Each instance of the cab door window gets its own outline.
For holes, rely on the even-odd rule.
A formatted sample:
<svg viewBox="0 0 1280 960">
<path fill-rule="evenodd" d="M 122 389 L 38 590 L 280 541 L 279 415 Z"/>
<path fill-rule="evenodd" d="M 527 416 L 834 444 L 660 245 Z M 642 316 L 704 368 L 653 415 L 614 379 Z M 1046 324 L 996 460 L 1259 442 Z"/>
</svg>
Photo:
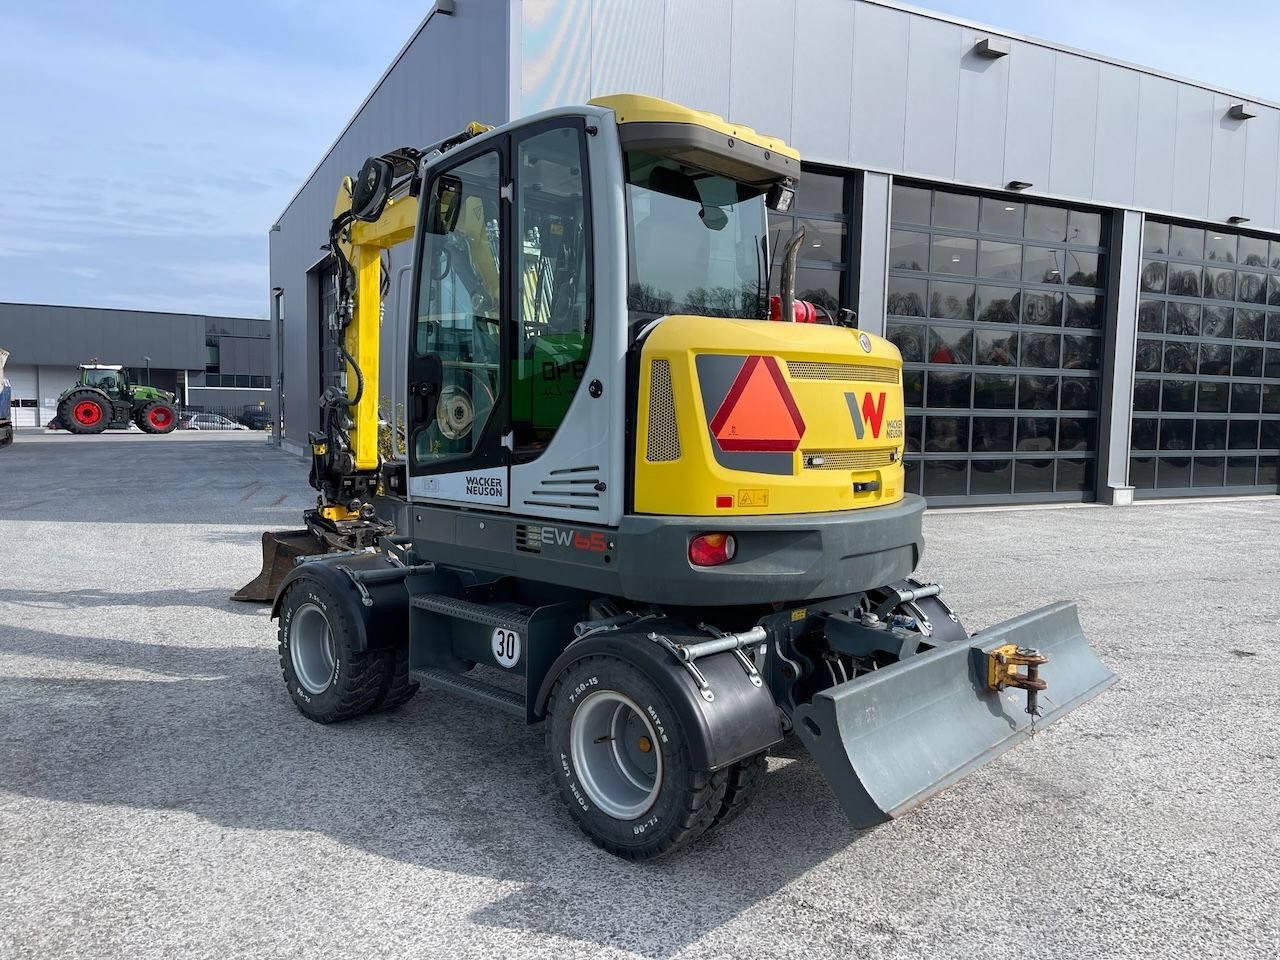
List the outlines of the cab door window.
<svg viewBox="0 0 1280 960">
<path fill-rule="evenodd" d="M 495 418 L 503 392 L 503 315 L 501 182 L 502 168 L 500 152 L 491 150 L 466 161 L 433 179 L 427 196 L 414 344 L 416 358 L 438 357 L 441 372 L 439 391 L 416 416 L 410 454 L 416 467 L 448 461 L 474 458 L 484 446 L 497 446 L 493 434 L 502 425 Z"/>
<path fill-rule="evenodd" d="M 511 421 L 515 457 L 519 462 L 534 459 L 543 451 L 561 425 L 583 378 L 592 340 L 590 231 L 587 165 L 582 121 L 570 121 L 526 135 L 515 146 L 517 314 L 512 347 L 511 388 Z"/>
</svg>

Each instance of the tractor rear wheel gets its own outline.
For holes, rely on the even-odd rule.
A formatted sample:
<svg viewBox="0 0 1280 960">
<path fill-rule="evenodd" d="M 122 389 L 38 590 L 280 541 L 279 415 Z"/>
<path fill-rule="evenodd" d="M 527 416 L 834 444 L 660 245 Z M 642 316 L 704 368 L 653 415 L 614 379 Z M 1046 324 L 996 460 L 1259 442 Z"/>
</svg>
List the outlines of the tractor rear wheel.
<svg viewBox="0 0 1280 960">
<path fill-rule="evenodd" d="M 164 434 L 172 432 L 177 426 L 178 420 L 177 414 L 172 406 L 162 400 L 154 400 L 144 405 L 136 416 L 136 423 L 143 431 L 153 434 Z"/>
<path fill-rule="evenodd" d="M 332 588 L 306 577 L 296 581 L 288 589 L 280 605 L 278 636 L 279 661 L 288 690 L 296 706 L 308 719 L 325 724 L 359 716 L 375 708 L 383 697 L 386 687 L 387 658 L 384 651 L 356 651 L 351 648 L 355 630 Z"/>
<path fill-rule="evenodd" d="M 102 433 L 109 425 L 112 417 L 111 403 L 94 390 L 80 390 L 72 393 L 63 400 L 58 409 L 58 418 L 68 431 L 85 435 Z"/>
<path fill-rule="evenodd" d="M 688 742 L 679 719 L 666 696 L 637 667 L 612 656 L 590 656 L 571 664 L 558 678 L 548 701 L 547 740 L 553 774 L 565 801 L 583 833 L 602 849 L 628 860 L 648 860 L 667 854 L 693 841 L 711 825 L 722 804 L 727 782 L 727 771 L 713 773 L 692 769 Z"/>
</svg>

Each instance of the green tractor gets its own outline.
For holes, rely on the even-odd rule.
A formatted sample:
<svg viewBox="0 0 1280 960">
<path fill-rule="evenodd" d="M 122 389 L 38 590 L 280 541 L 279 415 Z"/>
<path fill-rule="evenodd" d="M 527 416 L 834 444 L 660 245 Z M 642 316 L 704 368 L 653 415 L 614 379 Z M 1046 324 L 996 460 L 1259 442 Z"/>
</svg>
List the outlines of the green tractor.
<svg viewBox="0 0 1280 960">
<path fill-rule="evenodd" d="M 90 363 L 79 366 L 80 376 L 78 382 L 59 397 L 57 417 L 52 425 L 77 434 L 98 434 L 110 427 L 126 428 L 132 420 L 144 432 L 155 434 L 169 433 L 177 427 L 178 419 L 174 394 L 151 386 L 129 382 L 129 369 L 118 365 Z"/>
</svg>

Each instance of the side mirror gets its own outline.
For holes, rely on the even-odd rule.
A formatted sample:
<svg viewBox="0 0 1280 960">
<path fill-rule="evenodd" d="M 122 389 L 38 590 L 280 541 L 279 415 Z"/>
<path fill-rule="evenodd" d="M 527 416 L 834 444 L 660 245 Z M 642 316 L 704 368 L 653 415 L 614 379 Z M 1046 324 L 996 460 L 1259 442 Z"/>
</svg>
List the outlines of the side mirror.
<svg viewBox="0 0 1280 960">
<path fill-rule="evenodd" d="M 376 221 L 381 215 L 386 205 L 394 176 L 392 163 L 384 159 L 371 157 L 365 161 L 352 188 L 352 216 L 357 220 L 368 222 Z"/>
<path fill-rule="evenodd" d="M 454 231 L 461 213 L 463 188 L 462 181 L 457 176 L 443 175 L 436 180 L 432 189 L 432 202 L 427 232 L 437 235 L 444 235 Z"/>
</svg>

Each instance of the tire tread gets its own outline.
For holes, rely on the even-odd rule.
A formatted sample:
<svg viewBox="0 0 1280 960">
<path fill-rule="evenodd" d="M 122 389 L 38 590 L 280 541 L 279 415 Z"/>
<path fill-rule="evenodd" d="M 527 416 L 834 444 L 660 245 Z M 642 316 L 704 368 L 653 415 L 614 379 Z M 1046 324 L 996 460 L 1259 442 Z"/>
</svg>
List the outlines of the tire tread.
<svg viewBox="0 0 1280 960">
<path fill-rule="evenodd" d="M 713 826 L 720 826 L 732 822 L 743 812 L 759 792 L 763 785 L 767 772 L 767 752 L 763 752 L 731 765 L 727 771 L 727 785 L 720 808 L 715 817 Z"/>
</svg>

